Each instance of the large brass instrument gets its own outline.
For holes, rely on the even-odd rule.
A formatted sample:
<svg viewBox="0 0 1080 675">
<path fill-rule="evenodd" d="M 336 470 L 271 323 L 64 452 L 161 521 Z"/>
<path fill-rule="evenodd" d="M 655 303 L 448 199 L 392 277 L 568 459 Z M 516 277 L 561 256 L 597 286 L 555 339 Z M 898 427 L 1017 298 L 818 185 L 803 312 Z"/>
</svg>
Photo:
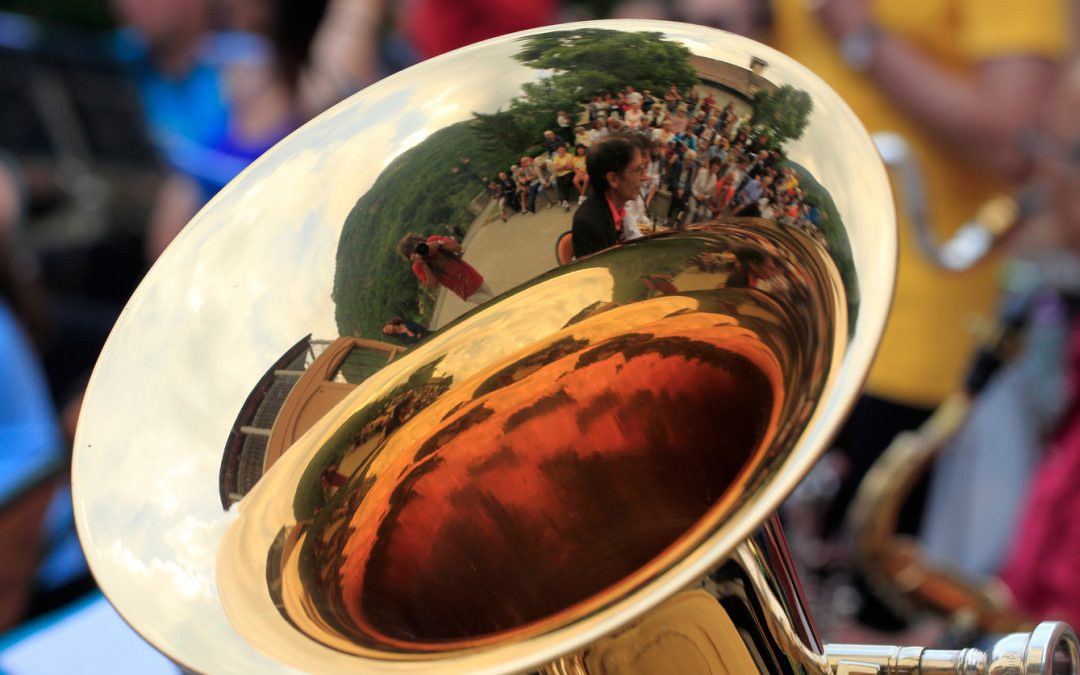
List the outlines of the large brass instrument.
<svg viewBox="0 0 1080 675">
<path fill-rule="evenodd" d="M 122 616 L 153 645 L 188 669 L 201 672 L 433 673 L 811 673 L 1076 672 L 1076 636 L 1059 622 L 1004 639 L 990 653 L 821 644 L 774 513 L 824 449 L 860 389 L 887 316 L 896 263 L 895 223 L 888 182 L 873 145 L 849 109 L 812 73 L 763 45 L 711 29 L 655 22 L 601 22 L 560 26 L 509 36 L 453 52 L 380 82 L 316 119 L 261 158 L 201 212 L 154 266 L 114 330 L 90 384 L 76 443 L 73 486 L 80 534 L 94 575 Z M 828 218 L 821 232 L 763 219 L 716 219 L 649 236 L 555 268 L 549 251 L 572 217 L 558 208 L 498 221 L 497 205 L 470 200 L 482 160 L 461 161 L 461 149 L 536 142 L 564 99 L 588 100 L 594 87 L 636 86 L 657 93 L 671 80 L 713 90 L 748 119 L 756 96 L 785 92 L 811 104 L 785 125 L 784 163 Z M 446 223 L 470 227 L 463 252 L 498 296 L 482 304 L 463 302 L 443 288 L 425 314 L 435 333 L 406 352 L 385 344 L 377 328 L 401 284 L 415 283 L 393 248 L 403 231 L 431 232 Z"/>
</svg>

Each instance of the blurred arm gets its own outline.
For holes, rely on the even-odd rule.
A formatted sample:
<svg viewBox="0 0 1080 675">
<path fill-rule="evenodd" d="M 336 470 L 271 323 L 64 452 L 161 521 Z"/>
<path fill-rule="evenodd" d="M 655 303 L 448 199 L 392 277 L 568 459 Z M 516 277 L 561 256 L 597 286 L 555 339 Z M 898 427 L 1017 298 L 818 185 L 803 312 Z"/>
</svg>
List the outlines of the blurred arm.
<svg viewBox="0 0 1080 675">
<path fill-rule="evenodd" d="M 996 59 L 980 63 L 973 78 L 962 79 L 940 70 L 919 52 L 898 38 L 886 34 L 880 40 L 870 72 L 879 86 L 913 117 L 933 133 L 975 162 L 1013 179 L 1022 177 L 1029 167 L 1028 162 L 1017 143 L 1020 131 L 1036 126 L 1042 105 L 1054 81 L 1057 70 L 1055 62 L 1043 58 L 1022 56 Z"/>
<path fill-rule="evenodd" d="M 202 198 L 194 181 L 182 174 L 175 172 L 168 176 L 158 191 L 151 210 L 145 244 L 145 253 L 147 261 L 153 263 L 171 242 L 194 216 L 202 204 Z"/>
<path fill-rule="evenodd" d="M 897 35 L 881 30 L 876 41 L 868 72 L 878 86 L 909 114 L 937 136 L 973 161 L 1012 178 L 1021 176 L 1029 167 L 1016 142 L 1019 131 L 1036 125 L 1042 105 L 1057 75 L 1057 62 L 1052 58 L 1020 49 L 1006 56 L 983 59 L 972 73 L 963 75 L 944 70 L 917 48 Z M 819 10 L 819 17 L 838 42 L 873 24 L 867 0 L 826 0 Z M 1023 12 L 1029 9 L 1021 3 L 1016 6 Z"/>
<path fill-rule="evenodd" d="M 378 31 L 385 9 L 385 0 L 331 0 L 311 44 L 310 63 L 300 76 L 299 91 L 300 103 L 306 116 L 313 117 L 354 92 L 378 80 Z"/>
<path fill-rule="evenodd" d="M 437 290 L 439 283 L 433 271 L 423 257 L 418 254 L 413 254 L 412 259 L 413 264 L 412 268 L 415 274 L 422 284 L 430 290 Z"/>
</svg>

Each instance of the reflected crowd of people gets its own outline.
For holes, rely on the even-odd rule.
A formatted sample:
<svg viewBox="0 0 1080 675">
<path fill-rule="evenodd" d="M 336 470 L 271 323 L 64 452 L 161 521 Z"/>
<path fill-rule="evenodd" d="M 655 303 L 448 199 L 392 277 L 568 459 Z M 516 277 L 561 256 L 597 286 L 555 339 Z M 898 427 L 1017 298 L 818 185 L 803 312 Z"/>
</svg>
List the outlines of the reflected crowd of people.
<svg viewBox="0 0 1080 675">
<path fill-rule="evenodd" d="M 771 140 L 768 130 L 752 124 L 752 111 L 745 100 L 738 109 L 734 96 L 695 86 L 682 91 L 674 84 L 661 96 L 628 85 L 617 92 L 594 96 L 577 111 L 561 111 L 536 145 L 543 150 L 536 155 L 524 155 L 488 184 L 489 193 L 500 202 L 500 217 L 504 222 L 514 215 L 536 213 L 537 209 L 559 207 L 568 212 L 584 203 L 594 182 L 587 166 L 591 148 L 612 136 L 626 136 L 640 148 L 645 166 L 637 196 L 627 202 L 620 240 L 628 241 L 654 231 L 683 228 L 695 222 L 729 216 L 758 217 L 798 229 L 828 247 L 823 228 L 829 213 L 801 190 L 797 169 L 785 162 L 782 148 Z M 721 106 L 717 98 L 723 96 L 733 99 Z M 563 123 L 571 116 L 577 122 L 574 127 Z"/>
</svg>

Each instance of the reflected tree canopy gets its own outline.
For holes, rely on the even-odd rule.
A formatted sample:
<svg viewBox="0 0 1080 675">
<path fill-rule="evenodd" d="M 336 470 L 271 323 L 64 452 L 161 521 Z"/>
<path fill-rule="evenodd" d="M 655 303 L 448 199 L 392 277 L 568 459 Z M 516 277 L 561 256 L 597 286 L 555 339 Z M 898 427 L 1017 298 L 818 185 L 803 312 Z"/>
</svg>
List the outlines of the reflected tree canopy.
<svg viewBox="0 0 1080 675">
<path fill-rule="evenodd" d="M 550 77 L 523 85 L 524 96 L 514 99 L 508 110 L 490 114 L 477 114 L 477 124 L 490 147 L 509 150 L 534 146 L 560 110 L 574 111 L 595 95 L 622 90 L 628 83 L 639 90 L 666 91 L 672 84 L 681 89 L 697 84 L 699 80 L 689 62 L 690 51 L 682 45 L 664 38 L 662 34 L 647 32 L 626 32 L 596 29 L 557 32 L 523 39 L 524 47 L 516 59 L 532 68 L 553 72 Z"/>
</svg>

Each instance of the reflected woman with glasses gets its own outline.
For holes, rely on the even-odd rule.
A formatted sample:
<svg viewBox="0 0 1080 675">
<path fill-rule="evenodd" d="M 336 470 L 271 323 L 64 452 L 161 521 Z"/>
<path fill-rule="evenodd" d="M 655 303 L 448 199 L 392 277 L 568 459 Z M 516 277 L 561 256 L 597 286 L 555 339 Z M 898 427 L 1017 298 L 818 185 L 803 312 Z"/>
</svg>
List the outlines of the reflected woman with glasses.
<svg viewBox="0 0 1080 675">
<path fill-rule="evenodd" d="M 637 146 L 632 140 L 620 135 L 607 138 L 593 145 L 589 150 L 586 161 L 589 178 L 590 193 L 573 216 L 572 241 L 574 256 L 579 258 L 613 246 L 619 241 L 622 232 L 626 203 L 638 195 L 645 169 L 645 165 Z"/>
</svg>

